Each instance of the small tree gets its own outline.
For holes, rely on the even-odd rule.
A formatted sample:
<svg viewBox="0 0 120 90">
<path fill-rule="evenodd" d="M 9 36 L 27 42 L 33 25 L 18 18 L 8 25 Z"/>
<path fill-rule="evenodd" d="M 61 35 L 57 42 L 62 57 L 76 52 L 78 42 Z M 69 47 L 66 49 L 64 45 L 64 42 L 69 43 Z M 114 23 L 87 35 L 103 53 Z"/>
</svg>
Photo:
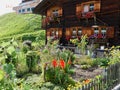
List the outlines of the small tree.
<svg viewBox="0 0 120 90">
<path fill-rule="evenodd" d="M 85 53 L 87 43 L 86 38 L 87 40 L 87 34 L 81 36 L 81 40 L 79 44 L 78 42 L 78 48 L 80 48 L 82 54 L 84 55 Z"/>
</svg>

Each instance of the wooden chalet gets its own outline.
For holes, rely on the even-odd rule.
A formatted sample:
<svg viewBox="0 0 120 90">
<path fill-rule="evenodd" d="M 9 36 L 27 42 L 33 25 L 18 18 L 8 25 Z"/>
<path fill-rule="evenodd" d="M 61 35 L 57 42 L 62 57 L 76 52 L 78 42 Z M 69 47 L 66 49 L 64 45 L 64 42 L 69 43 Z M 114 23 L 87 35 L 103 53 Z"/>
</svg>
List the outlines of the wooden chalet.
<svg viewBox="0 0 120 90">
<path fill-rule="evenodd" d="M 49 37 L 63 38 L 63 40 L 64 42 L 66 38 L 69 41 L 70 38 L 80 38 L 81 36 L 82 35 L 87 34 L 89 38 L 98 38 L 96 39 L 95 39 L 94 43 L 105 44 L 108 42 L 115 45 L 120 45 L 120 5 L 119 0 L 42 0 L 35 8 L 33 12 L 33 13 L 40 14 L 43 16 L 42 23 L 42 29 L 43 27 L 46 31 L 46 38 Z"/>
</svg>

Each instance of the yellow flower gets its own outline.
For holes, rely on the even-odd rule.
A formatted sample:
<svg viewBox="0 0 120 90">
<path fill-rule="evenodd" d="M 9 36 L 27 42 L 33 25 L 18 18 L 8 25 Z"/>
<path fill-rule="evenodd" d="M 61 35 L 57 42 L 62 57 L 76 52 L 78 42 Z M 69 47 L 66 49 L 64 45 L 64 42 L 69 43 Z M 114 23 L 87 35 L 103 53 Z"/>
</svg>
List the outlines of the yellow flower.
<svg viewBox="0 0 120 90">
<path fill-rule="evenodd" d="M 114 46 L 111 47 L 112 49 L 116 47 Z"/>
</svg>

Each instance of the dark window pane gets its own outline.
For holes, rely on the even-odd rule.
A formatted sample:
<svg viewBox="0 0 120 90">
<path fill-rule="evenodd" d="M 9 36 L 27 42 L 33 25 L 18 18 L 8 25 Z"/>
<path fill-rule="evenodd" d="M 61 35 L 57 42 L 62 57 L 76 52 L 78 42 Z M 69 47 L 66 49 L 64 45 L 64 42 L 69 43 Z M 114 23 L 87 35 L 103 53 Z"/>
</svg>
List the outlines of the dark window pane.
<svg viewBox="0 0 120 90">
<path fill-rule="evenodd" d="M 27 11 L 30 11 L 30 8 L 27 8 Z"/>
<path fill-rule="evenodd" d="M 32 7 L 31 9 L 33 12 L 34 8 L 34 7 Z"/>
<path fill-rule="evenodd" d="M 25 9 L 22 9 L 22 12 L 25 12 Z"/>
<path fill-rule="evenodd" d="M 89 11 L 93 11 L 94 9 L 94 4 L 93 3 L 91 4 L 90 5 Z"/>
<path fill-rule="evenodd" d="M 19 13 L 21 13 L 21 10 L 19 10 Z"/>
</svg>

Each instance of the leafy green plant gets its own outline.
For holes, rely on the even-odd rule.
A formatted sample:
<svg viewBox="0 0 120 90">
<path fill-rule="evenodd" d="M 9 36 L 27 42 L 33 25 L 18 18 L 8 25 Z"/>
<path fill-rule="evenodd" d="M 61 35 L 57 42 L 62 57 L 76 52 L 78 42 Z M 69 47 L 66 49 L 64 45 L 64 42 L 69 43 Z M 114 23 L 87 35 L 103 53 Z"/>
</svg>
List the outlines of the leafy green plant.
<svg viewBox="0 0 120 90">
<path fill-rule="evenodd" d="M 45 82 L 40 88 L 40 90 L 65 90 L 62 86 L 53 84 L 54 83 L 49 82 Z"/>
<path fill-rule="evenodd" d="M 94 58 L 94 60 L 93 58 L 90 65 L 93 67 L 98 67 L 100 64 L 100 62 L 98 58 Z"/>
<path fill-rule="evenodd" d="M 85 55 L 82 55 L 79 59 L 78 64 L 83 65 L 91 65 L 92 61 L 92 60 L 89 56 Z"/>
<path fill-rule="evenodd" d="M 5 72 L 2 70 L 0 70 L 0 81 L 3 80 L 4 76 L 5 76 Z"/>
<path fill-rule="evenodd" d="M 116 46 L 116 47 L 113 46 L 109 49 L 108 50 L 109 54 L 108 52 L 106 55 L 110 60 L 109 65 L 114 64 L 120 62 L 120 46 Z"/>
<path fill-rule="evenodd" d="M 69 74 L 71 73 L 69 73 L 70 69 L 70 64 L 69 63 L 65 63 L 65 61 L 61 59 L 61 60 L 56 61 L 58 60 L 53 60 L 52 63 L 52 67 L 51 65 L 49 66 L 48 67 L 46 71 L 45 72 L 45 77 L 46 81 L 49 81 L 53 83 L 59 85 L 57 84 L 61 85 L 65 85 L 62 87 L 68 87 L 66 86 L 70 83 L 74 84 L 74 80 L 73 82 L 71 78 L 70 80 Z"/>
<path fill-rule="evenodd" d="M 40 57 L 39 52 L 35 51 L 28 51 L 26 57 L 26 61 L 28 68 L 29 66 L 29 71 L 40 72 L 41 72 L 39 65 L 40 63 Z"/>
<path fill-rule="evenodd" d="M 3 65 L 3 69 L 10 78 L 14 78 L 16 75 L 16 73 L 14 65 L 11 63 L 7 64 L 5 64 Z"/>
<path fill-rule="evenodd" d="M 85 53 L 87 43 L 86 39 L 87 41 L 87 35 L 85 34 L 86 35 L 82 35 L 81 38 L 80 44 L 78 44 L 78 48 L 80 48 L 80 49 L 82 53 L 82 54 L 86 54 Z"/>
<path fill-rule="evenodd" d="M 66 63 L 70 60 L 72 64 L 74 62 L 76 57 L 75 57 L 74 53 L 69 50 L 64 49 L 61 51 L 62 50 L 58 50 L 57 55 L 57 59 L 61 59 L 65 60 Z"/>
<path fill-rule="evenodd" d="M 107 67 L 109 64 L 109 58 L 98 58 L 98 59 L 100 63 L 99 65 L 102 67 Z"/>
<path fill-rule="evenodd" d="M 81 68 L 86 70 L 87 69 L 88 69 L 92 66 L 90 65 L 81 65 Z"/>
</svg>

